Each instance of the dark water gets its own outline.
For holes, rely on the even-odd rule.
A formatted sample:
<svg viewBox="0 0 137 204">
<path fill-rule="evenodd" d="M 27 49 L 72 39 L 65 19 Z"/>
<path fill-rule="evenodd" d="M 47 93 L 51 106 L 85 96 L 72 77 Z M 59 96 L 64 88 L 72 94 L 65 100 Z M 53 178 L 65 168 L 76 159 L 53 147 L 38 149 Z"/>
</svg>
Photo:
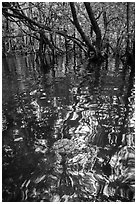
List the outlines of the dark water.
<svg viewBox="0 0 137 204">
<path fill-rule="evenodd" d="M 3 133 L 2 137 L 3 151 L 3 178 L 2 183 L 3 201 L 9 202 L 13 201 L 24 202 L 51 202 L 56 201 L 63 202 L 70 201 L 74 202 L 93 201 L 109 202 L 116 201 L 134 201 L 135 173 L 135 156 L 134 105 L 134 84 L 129 79 L 129 74 L 123 79 L 121 66 L 115 69 L 115 60 L 110 60 L 107 72 L 102 66 L 100 75 L 96 83 L 95 78 L 95 73 L 86 71 L 87 63 L 81 64 L 80 59 L 75 59 L 75 65 L 72 58 L 69 63 L 61 56 L 54 67 L 54 71 L 44 74 L 36 63 L 33 55 L 30 56 L 19 56 L 3 59 L 3 94 L 2 98 L 3 104 L 3 110 L 2 114 L 3 124 Z"/>
</svg>

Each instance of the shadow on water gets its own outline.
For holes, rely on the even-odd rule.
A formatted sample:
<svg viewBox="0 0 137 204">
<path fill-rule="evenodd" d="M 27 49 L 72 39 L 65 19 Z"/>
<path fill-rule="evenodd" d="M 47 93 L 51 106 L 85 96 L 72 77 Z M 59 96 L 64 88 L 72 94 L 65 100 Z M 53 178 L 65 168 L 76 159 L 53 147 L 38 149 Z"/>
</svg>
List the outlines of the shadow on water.
<svg viewBox="0 0 137 204">
<path fill-rule="evenodd" d="M 4 202 L 25 202 L 23 201 L 34 202 L 48 201 L 53 202 L 65 202 L 69 201 L 76 202 L 90 201 L 95 202 L 99 201 L 103 202 L 122 201 L 134 201 L 134 192 L 135 182 L 134 178 L 135 162 L 135 149 L 134 112 L 134 76 L 129 66 L 125 78 L 122 74 L 123 67 L 121 64 L 116 68 L 114 59 L 109 59 L 107 70 L 106 64 L 96 65 L 89 64 L 85 59 L 81 64 L 81 59 L 77 58 L 73 58 L 59 57 L 54 65 L 51 65 L 52 69 L 45 73 L 35 61 L 35 55 L 28 56 L 17 56 L 3 60 L 3 94 L 2 98 L 3 104 L 2 120 L 3 124 L 2 146 L 3 156 L 3 167 L 2 171 L 3 185 L 2 189 Z M 99 75 L 96 69 L 100 70 Z"/>
</svg>

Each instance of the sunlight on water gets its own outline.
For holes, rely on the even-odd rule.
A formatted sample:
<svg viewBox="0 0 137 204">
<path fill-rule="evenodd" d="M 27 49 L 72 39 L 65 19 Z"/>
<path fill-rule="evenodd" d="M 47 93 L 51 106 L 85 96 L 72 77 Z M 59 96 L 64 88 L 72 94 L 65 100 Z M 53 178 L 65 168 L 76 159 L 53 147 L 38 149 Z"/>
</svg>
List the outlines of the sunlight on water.
<svg viewBox="0 0 137 204">
<path fill-rule="evenodd" d="M 122 74 L 115 70 L 114 60 L 110 61 L 108 71 L 103 70 L 103 65 L 98 85 L 95 84 L 94 73 L 89 73 L 84 66 L 77 60 L 75 70 L 80 69 L 74 74 L 74 64 L 70 61 L 67 65 L 64 57 L 60 58 L 55 66 L 55 78 L 51 71 L 44 75 L 34 61 L 34 55 L 31 56 L 19 56 L 3 60 L 3 110 L 2 114 L 3 142 L 3 201 L 36 202 L 93 202 L 102 201 L 100 202 L 134 201 L 135 176 L 135 118 L 134 111 L 135 107 L 134 98 L 134 85 L 129 96 L 128 94 L 128 81 L 123 82 Z M 81 70 L 86 71 L 82 73 Z"/>
</svg>

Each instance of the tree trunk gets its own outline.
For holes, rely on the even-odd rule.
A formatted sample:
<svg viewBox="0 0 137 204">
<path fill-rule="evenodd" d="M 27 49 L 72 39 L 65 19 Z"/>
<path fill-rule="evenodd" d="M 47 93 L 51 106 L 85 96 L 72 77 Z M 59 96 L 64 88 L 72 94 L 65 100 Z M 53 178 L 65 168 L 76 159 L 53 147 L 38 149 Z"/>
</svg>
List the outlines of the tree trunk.
<svg viewBox="0 0 137 204">
<path fill-rule="evenodd" d="M 86 36 L 80 25 L 78 21 L 76 12 L 75 7 L 73 2 L 70 2 L 70 5 L 73 18 L 74 24 L 81 36 L 83 40 L 86 44 L 90 51 L 94 51 L 95 53 L 95 48 L 94 47 L 91 43 L 89 38 L 87 37 L 89 36 Z"/>
<path fill-rule="evenodd" d="M 126 30 L 127 34 L 127 40 L 126 53 L 128 53 L 129 49 L 129 2 L 127 2 L 126 10 L 127 14 L 127 32 Z"/>
<path fill-rule="evenodd" d="M 85 2 L 84 4 L 88 14 L 90 21 L 92 25 L 92 27 L 96 35 L 96 43 L 97 53 L 101 52 L 100 51 L 101 45 L 101 32 L 99 27 L 95 18 L 91 7 L 89 2 Z"/>
</svg>

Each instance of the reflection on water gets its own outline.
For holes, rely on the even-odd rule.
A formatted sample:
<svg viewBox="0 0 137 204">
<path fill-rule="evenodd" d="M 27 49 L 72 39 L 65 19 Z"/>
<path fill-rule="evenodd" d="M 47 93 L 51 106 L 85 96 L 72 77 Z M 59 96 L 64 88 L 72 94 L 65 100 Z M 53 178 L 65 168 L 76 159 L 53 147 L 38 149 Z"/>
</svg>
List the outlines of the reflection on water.
<svg viewBox="0 0 137 204">
<path fill-rule="evenodd" d="M 98 85 L 95 86 L 95 76 L 94 71 L 88 73 L 85 69 L 86 64 L 81 64 L 79 60 L 75 61 L 75 68 L 72 59 L 66 63 L 65 58 L 58 59 L 57 64 L 46 74 L 43 73 L 35 62 L 35 57 L 33 56 L 17 56 L 13 58 L 3 59 L 3 110 L 2 114 L 3 130 L 3 201 L 24 201 L 37 202 L 48 201 L 52 202 L 83 201 L 100 201 L 104 202 L 121 201 L 134 201 L 134 181 L 135 159 L 134 106 L 134 85 L 129 93 L 129 82 L 127 78 L 124 82 L 119 68 L 119 72 L 115 70 L 114 62 L 110 61 L 107 72 L 102 66 Z"/>
</svg>

